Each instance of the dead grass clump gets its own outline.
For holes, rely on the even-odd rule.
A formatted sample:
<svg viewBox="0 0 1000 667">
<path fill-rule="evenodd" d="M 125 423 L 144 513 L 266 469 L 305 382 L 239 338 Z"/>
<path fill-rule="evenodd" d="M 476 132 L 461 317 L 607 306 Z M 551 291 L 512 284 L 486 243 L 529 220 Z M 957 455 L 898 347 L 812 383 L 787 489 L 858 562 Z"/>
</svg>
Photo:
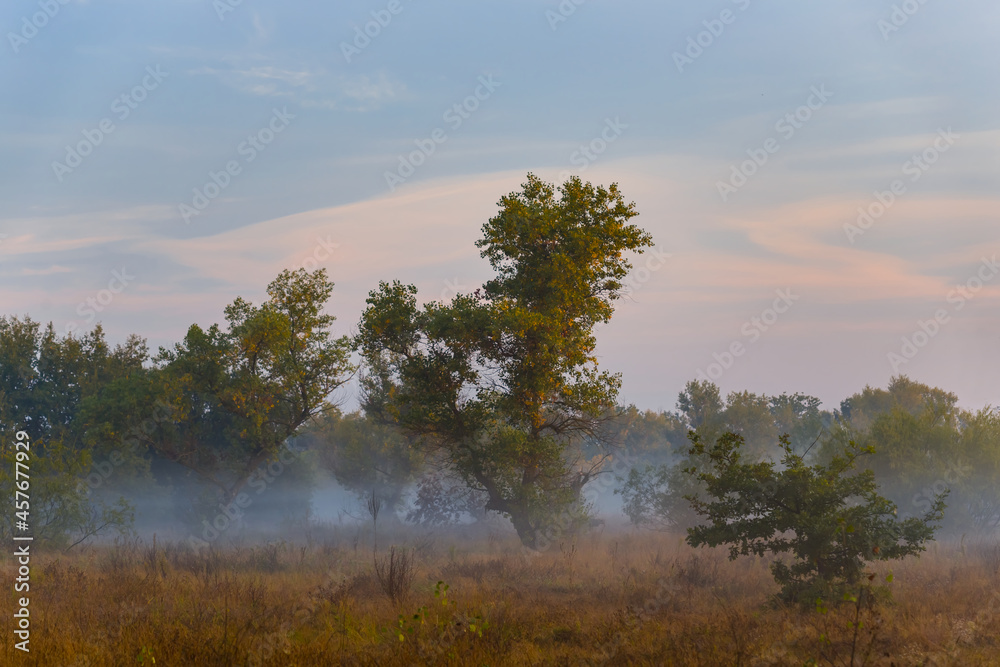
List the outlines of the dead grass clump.
<svg viewBox="0 0 1000 667">
<path fill-rule="evenodd" d="M 704 553 L 691 554 L 687 560 L 678 567 L 677 576 L 678 581 L 688 586 L 696 588 L 709 588 L 720 581 L 720 562 L 709 553 Z"/>
<path fill-rule="evenodd" d="M 481 585 L 488 578 L 499 582 L 510 576 L 512 568 L 508 558 L 493 558 L 488 560 L 474 560 L 454 561 L 450 562 L 441 569 L 442 579 L 450 581 L 460 578 L 467 578 Z"/>
<path fill-rule="evenodd" d="M 158 547 L 155 534 L 151 543 L 141 550 L 141 561 L 148 577 L 164 577 L 168 576 L 169 561 L 163 549 Z"/>
<path fill-rule="evenodd" d="M 131 570 L 138 561 L 140 557 L 140 541 L 138 538 L 122 537 L 117 537 L 110 548 L 106 553 L 102 563 L 102 571 L 108 573 L 114 573 L 126 570 Z"/>
<path fill-rule="evenodd" d="M 415 576 L 415 558 L 412 552 L 404 548 L 399 550 L 393 545 L 388 554 L 382 557 L 374 556 L 374 567 L 377 579 L 383 592 L 395 603 L 401 603 L 408 595 Z"/>
<path fill-rule="evenodd" d="M 344 602 L 371 599 L 381 591 L 381 586 L 372 572 L 362 572 L 349 577 L 343 577 L 338 581 L 330 581 L 318 586 L 309 593 L 310 598 L 336 606 Z"/>
<path fill-rule="evenodd" d="M 485 562 L 479 561 L 462 561 L 464 562 L 453 561 L 444 566 L 441 570 L 441 575 L 443 579 L 450 581 L 460 578 L 467 578 L 481 584 L 487 571 L 487 566 Z"/>
<path fill-rule="evenodd" d="M 965 549 L 967 555 L 971 560 L 980 562 L 988 574 L 995 576 L 1000 575 L 1000 542 L 993 540 L 978 540 L 966 546 Z"/>
<path fill-rule="evenodd" d="M 284 567 L 282 560 L 283 555 L 288 551 L 288 545 L 283 541 L 269 542 L 255 547 L 251 550 L 248 565 L 248 569 L 273 573 L 281 571 Z"/>
<path fill-rule="evenodd" d="M 200 569 L 200 559 L 189 543 L 185 542 L 169 542 L 163 546 L 163 554 L 169 564 L 173 569 L 193 573 Z"/>
</svg>

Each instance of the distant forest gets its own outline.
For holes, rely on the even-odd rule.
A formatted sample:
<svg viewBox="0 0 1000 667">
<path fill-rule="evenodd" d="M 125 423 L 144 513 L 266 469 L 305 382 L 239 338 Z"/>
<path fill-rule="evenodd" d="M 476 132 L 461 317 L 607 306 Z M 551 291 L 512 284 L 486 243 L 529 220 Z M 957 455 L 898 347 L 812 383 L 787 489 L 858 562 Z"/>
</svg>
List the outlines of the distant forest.
<svg viewBox="0 0 1000 667">
<path fill-rule="evenodd" d="M 246 527 L 307 522 L 320 475 L 325 472 L 362 501 L 374 493 L 386 503 L 389 519 L 436 526 L 483 520 L 487 515 L 488 493 L 446 465 L 434 448 L 421 447 L 417 438 L 360 411 L 345 413 L 330 405 L 307 415 L 288 408 L 280 417 L 252 402 L 259 387 L 231 387 L 210 397 L 207 388 L 220 374 L 218 331 L 193 328 L 184 343 L 152 356 L 139 336 L 110 347 L 100 326 L 79 337 L 61 337 L 28 318 L 0 317 L 0 420 L 4 442 L 12 443 L 18 430 L 28 434 L 34 456 L 32 483 L 38 537 L 62 548 L 102 530 L 125 529 L 137 498 L 150 522 L 170 525 L 179 518 L 199 540 L 226 504 Z M 675 411 L 653 412 L 622 405 L 611 410 L 599 437 L 582 439 L 572 453 L 576 463 L 600 461 L 604 472 L 589 484 L 622 494 L 625 512 L 633 523 L 654 527 L 687 527 L 697 522 L 683 496 L 695 489 L 683 469 L 698 463 L 690 453 L 689 431 L 711 440 L 728 431 L 743 435 L 749 457 L 778 459 L 778 436 L 788 433 L 793 448 L 815 462 L 827 461 L 852 440 L 876 450 L 864 464 L 874 471 L 882 493 L 899 505 L 901 517 L 926 512 L 937 493 L 949 489 L 944 529 L 948 534 L 989 533 L 1000 523 L 1000 412 L 987 408 L 972 412 L 958 408 L 955 394 L 899 376 L 884 389 L 867 387 L 842 401 L 836 411 L 821 410 L 819 399 L 799 393 L 770 396 L 744 391 L 723 396 L 712 382 L 690 381 L 677 396 Z M 0 474 L 3 492 L 13 496 L 13 464 L 6 460 Z M 11 516 L 1 526 L 6 538 L 12 534 Z M 235 500 L 241 492 L 252 501 L 242 508 Z"/>
</svg>

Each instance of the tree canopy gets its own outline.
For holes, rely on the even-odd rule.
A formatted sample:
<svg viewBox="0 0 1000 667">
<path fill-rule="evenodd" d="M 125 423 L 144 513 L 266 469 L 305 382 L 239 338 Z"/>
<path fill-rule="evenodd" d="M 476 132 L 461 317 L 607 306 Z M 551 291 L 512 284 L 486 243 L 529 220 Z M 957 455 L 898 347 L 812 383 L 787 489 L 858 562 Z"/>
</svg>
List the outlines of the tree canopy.
<svg viewBox="0 0 1000 667">
<path fill-rule="evenodd" d="M 688 529 L 687 541 L 693 546 L 729 545 L 731 560 L 741 555 L 792 554 L 792 564 L 778 558 L 770 566 L 775 579 L 782 587 L 781 598 L 810 605 L 818 598 L 835 601 L 863 578 L 867 561 L 899 559 L 923 551 L 924 543 L 932 539 L 937 522 L 943 518 L 945 493 L 939 494 L 923 516 L 898 520 L 896 506 L 878 493 L 874 473 L 870 470 L 856 470 L 858 459 L 874 451 L 851 443 L 843 454 L 833 457 L 828 464 L 807 465 L 801 455 L 795 453 L 786 435 L 779 439 L 783 454 L 780 468 L 770 461 L 744 462 L 741 455 L 743 437 L 729 432 L 708 448 L 694 432 L 692 436 L 692 453 L 708 455 L 709 471 L 686 470 L 705 484 L 707 499 L 689 495 L 694 510 L 708 522 Z"/>
<path fill-rule="evenodd" d="M 416 435 L 445 454 L 450 465 L 468 484 L 488 494 L 487 508 L 509 516 L 523 543 L 534 547 L 540 530 L 551 526 L 559 511 L 579 510 L 580 489 L 600 470 L 600 461 L 573 460 L 568 449 L 583 438 L 597 434 L 596 426 L 613 406 L 620 384 L 619 377 L 596 368 L 594 325 L 609 321 L 631 265 L 624 255 L 626 251 L 640 252 L 652 243 L 650 235 L 628 221 L 636 215 L 634 204 L 626 204 L 616 185 L 598 188 L 573 177 L 557 189 L 530 174 L 522 189 L 500 199 L 500 212 L 486 223 L 478 246 L 497 276 L 471 294 L 458 294 L 448 303 L 433 302 L 418 308 L 415 287 L 397 282 L 383 283 L 369 296 L 356 341 L 367 363 L 365 410 Z"/>
<path fill-rule="evenodd" d="M 347 380 L 353 369 L 349 361 L 350 342 L 347 337 L 333 338 L 329 328 L 335 317 L 321 312 L 333 289 L 324 269 L 309 271 L 283 271 L 267 288 L 269 299 L 258 307 L 239 297 L 224 310 L 228 328 L 191 326 L 184 340 L 168 350 L 162 348 L 155 359 L 162 400 L 172 407 L 172 419 L 161 428 L 151 446 L 166 459 L 190 469 L 219 489 L 223 503 L 231 503 L 259 466 L 277 454 L 280 447 L 308 421 L 331 407 L 329 396 Z"/>
</svg>

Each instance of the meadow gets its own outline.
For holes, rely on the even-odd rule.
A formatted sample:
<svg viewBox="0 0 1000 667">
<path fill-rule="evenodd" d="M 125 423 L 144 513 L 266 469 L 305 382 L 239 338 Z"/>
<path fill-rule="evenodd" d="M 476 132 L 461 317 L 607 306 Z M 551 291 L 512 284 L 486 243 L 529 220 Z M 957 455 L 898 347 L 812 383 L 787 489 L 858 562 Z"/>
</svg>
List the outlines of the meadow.
<svg viewBox="0 0 1000 667">
<path fill-rule="evenodd" d="M 217 546 L 197 551 L 183 542 L 132 539 L 34 556 L 31 577 L 32 636 L 29 655 L 14 649 L 10 616 L 2 650 L 3 664 L 84 667 L 120 665 L 802 665 L 1000 665 L 1000 545 L 995 541 L 933 542 L 921 557 L 876 565 L 876 579 L 891 591 L 891 600 L 859 590 L 860 598 L 829 609 L 788 607 L 772 602 L 776 587 L 764 558 L 748 557 L 730 561 L 724 549 L 692 549 L 677 535 L 610 526 L 603 530 L 556 542 L 540 554 L 523 550 L 515 536 L 501 529 L 434 533 L 401 528 L 390 537 L 379 533 L 377 556 L 369 532 L 336 528 L 313 529 L 295 539 Z M 15 577 L 16 562 L 6 554 L 1 564 L 8 581 Z"/>
</svg>

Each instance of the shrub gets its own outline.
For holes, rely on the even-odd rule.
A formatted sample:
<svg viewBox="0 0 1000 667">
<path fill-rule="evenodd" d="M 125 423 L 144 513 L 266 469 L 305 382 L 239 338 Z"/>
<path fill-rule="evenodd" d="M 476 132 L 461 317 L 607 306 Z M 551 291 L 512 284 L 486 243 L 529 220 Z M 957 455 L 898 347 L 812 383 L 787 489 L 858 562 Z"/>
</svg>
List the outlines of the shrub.
<svg viewBox="0 0 1000 667">
<path fill-rule="evenodd" d="M 792 564 L 777 559 L 770 568 L 775 579 L 781 586 L 781 600 L 811 604 L 818 598 L 837 602 L 849 589 L 855 589 L 864 576 L 868 561 L 897 559 L 923 551 L 943 515 L 945 494 L 936 495 L 929 511 L 921 518 L 895 519 L 896 505 L 879 495 L 872 471 L 856 471 L 857 458 L 874 452 L 850 442 L 843 455 L 834 457 L 828 464 L 807 466 L 800 455 L 794 453 L 786 435 L 779 438 L 783 454 L 780 470 L 774 462 L 747 463 L 741 462 L 742 437 L 731 432 L 719 438 L 713 447 L 706 449 L 697 434 L 691 433 L 692 454 L 707 453 L 710 464 L 708 472 L 687 471 L 705 483 L 707 500 L 689 497 L 693 509 L 710 523 L 688 529 L 687 541 L 693 546 L 729 544 L 730 560 L 740 555 L 793 554 Z"/>
</svg>

